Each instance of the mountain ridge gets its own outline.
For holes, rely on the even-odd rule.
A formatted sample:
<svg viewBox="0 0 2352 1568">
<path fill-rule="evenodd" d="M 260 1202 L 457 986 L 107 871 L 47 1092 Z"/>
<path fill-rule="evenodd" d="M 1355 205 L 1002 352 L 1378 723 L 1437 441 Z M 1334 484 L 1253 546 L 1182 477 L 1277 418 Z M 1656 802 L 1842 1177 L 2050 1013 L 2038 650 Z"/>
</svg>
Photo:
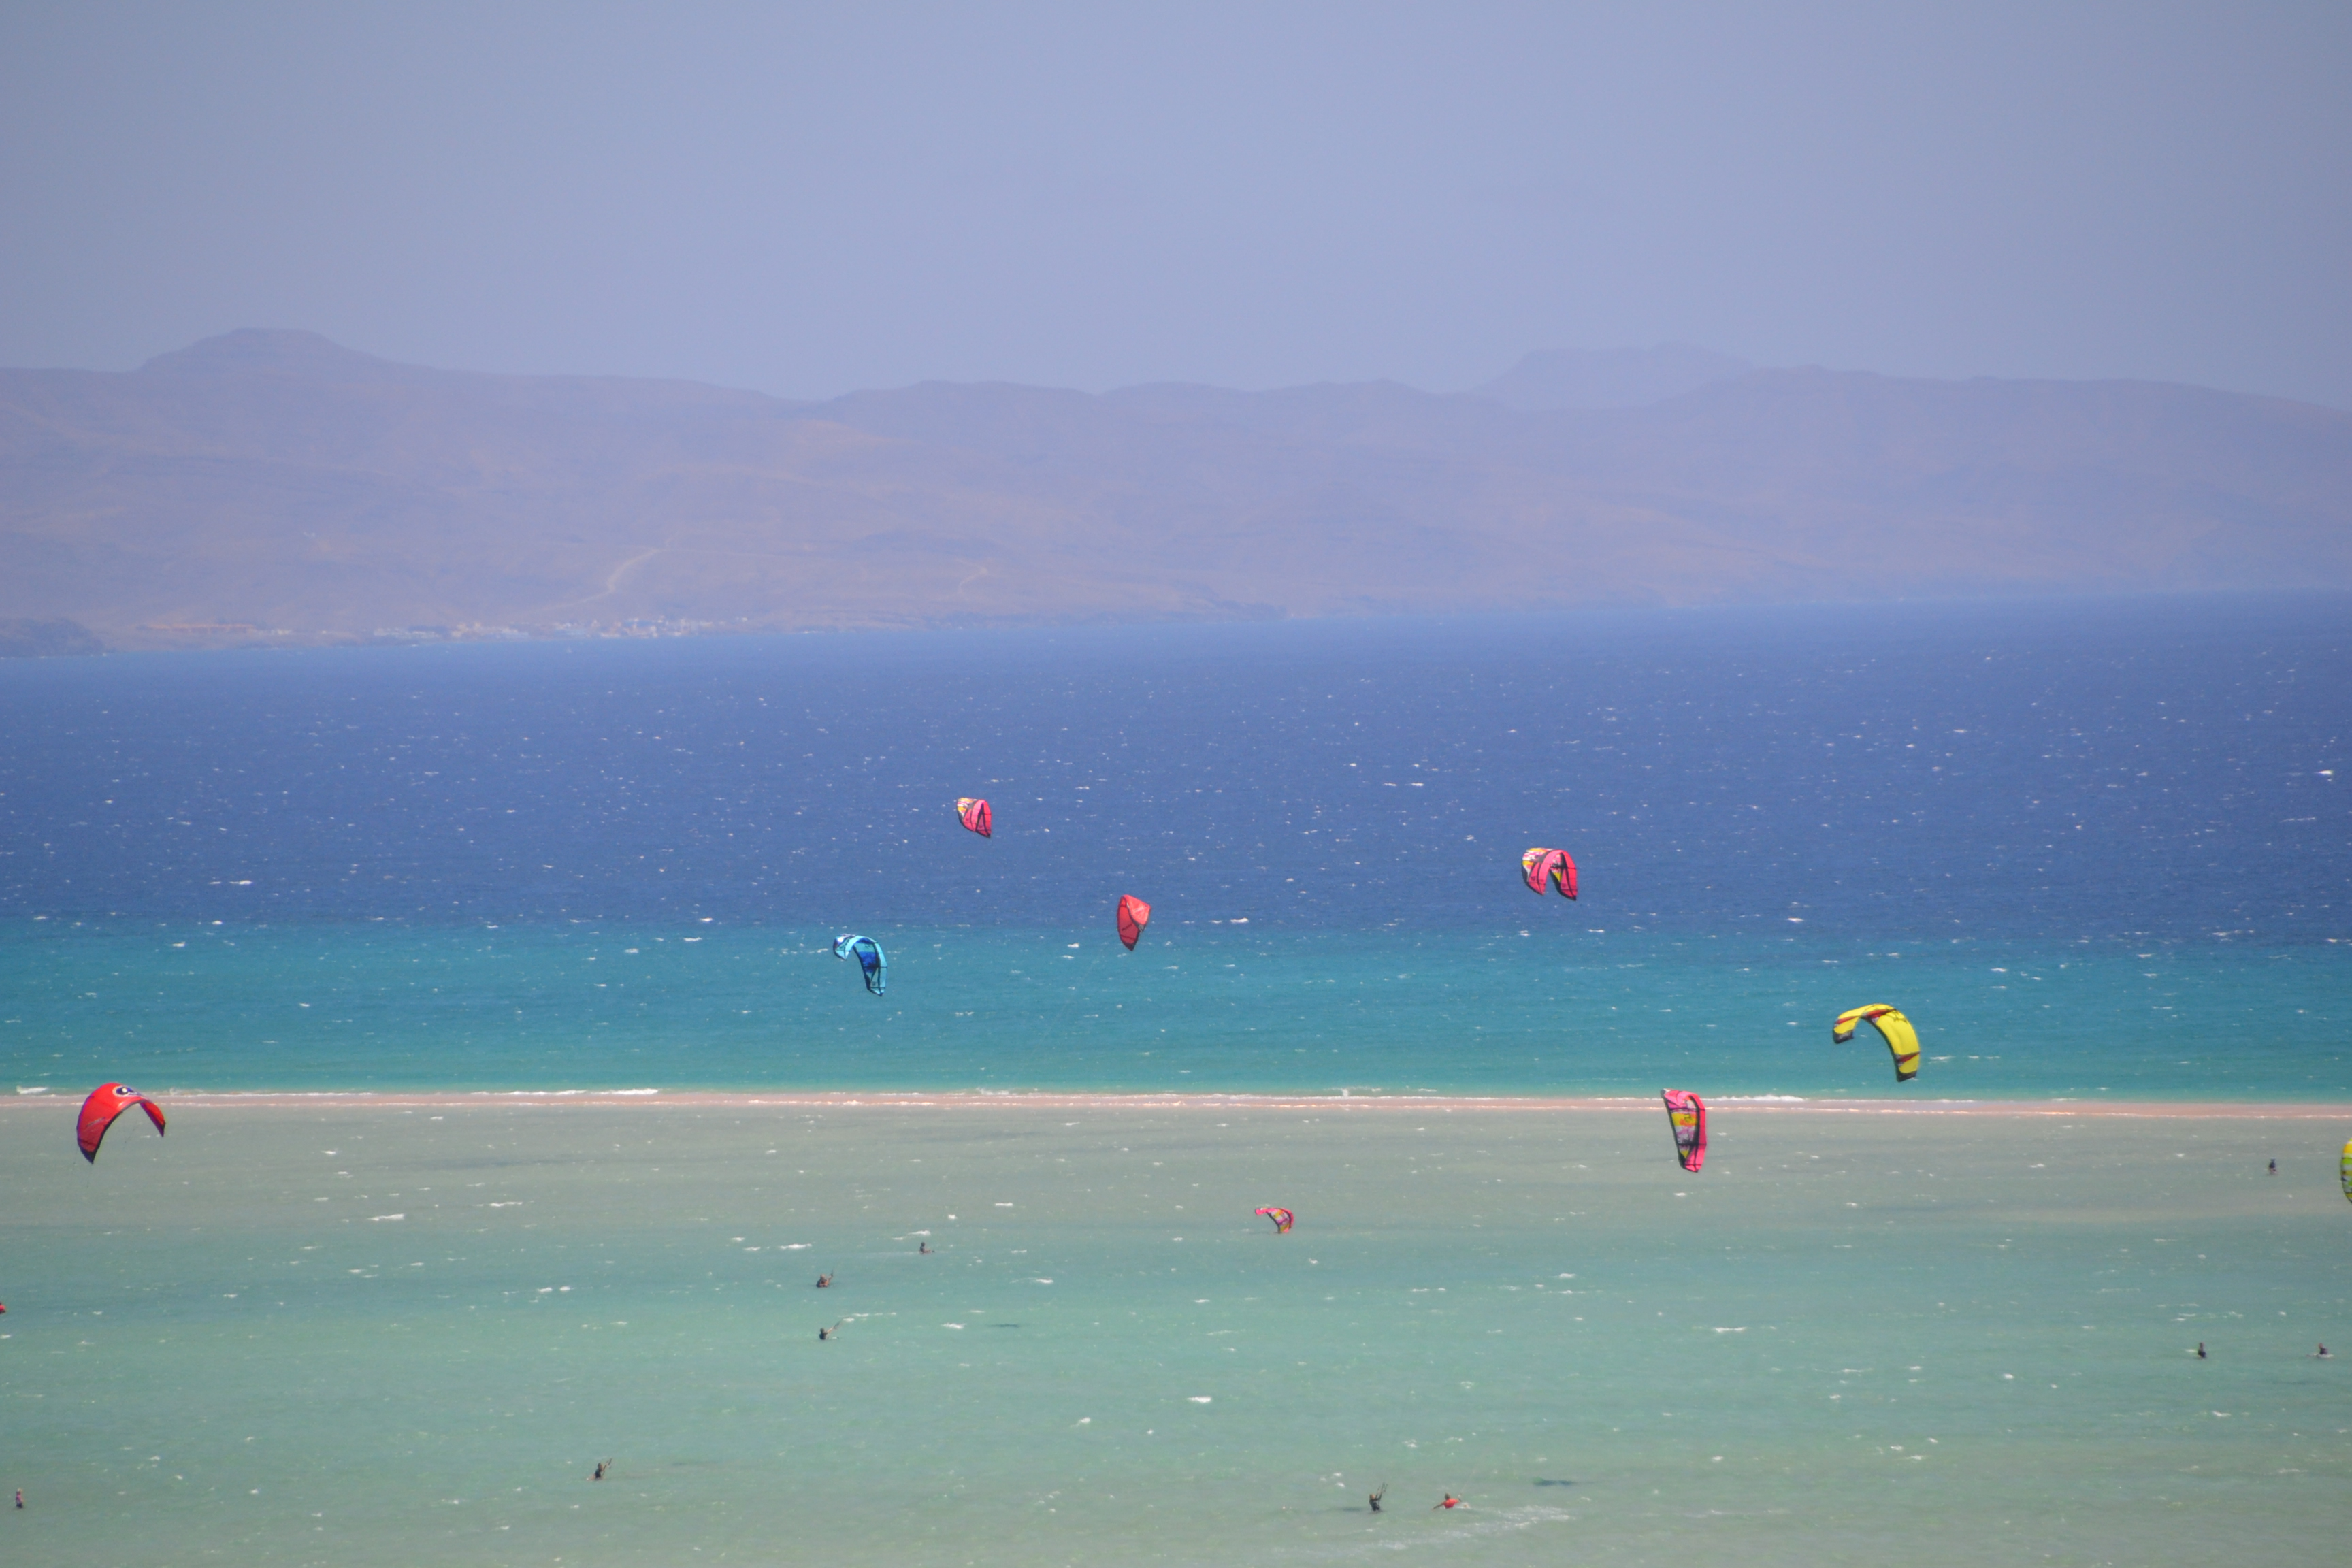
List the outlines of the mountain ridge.
<svg viewBox="0 0 2352 1568">
<path fill-rule="evenodd" d="M 493 375 L 394 364 L 303 332 L 245 330 L 157 357 L 135 372 L 0 371 L 0 615 L 76 620 L 118 647 L 343 641 L 388 637 L 1019 624 L 1948 595 L 2352 585 L 2352 416 L 2309 405 L 2148 382 L 1930 381 L 1822 370 L 1737 369 L 1718 355 L 1680 363 L 1700 384 L 1635 405 L 1550 410 L 1377 382 L 1246 392 L 1163 383 L 1095 394 L 1003 383 L 926 383 L 807 403 L 672 380 Z"/>
</svg>

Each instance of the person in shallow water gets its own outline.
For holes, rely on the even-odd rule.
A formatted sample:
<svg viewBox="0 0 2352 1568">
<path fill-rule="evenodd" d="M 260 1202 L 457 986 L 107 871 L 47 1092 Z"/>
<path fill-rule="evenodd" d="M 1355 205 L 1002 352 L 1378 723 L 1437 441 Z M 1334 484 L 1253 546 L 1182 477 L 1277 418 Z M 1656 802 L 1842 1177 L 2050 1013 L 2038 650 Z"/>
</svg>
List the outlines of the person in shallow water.
<svg viewBox="0 0 2352 1568">
<path fill-rule="evenodd" d="M 2195 1354 L 2197 1359 L 2208 1359 L 2206 1345 L 2203 1342 L 2200 1342 L 2196 1348 Z"/>
<path fill-rule="evenodd" d="M 1460 1499 L 1448 1492 L 1444 1495 L 1440 1503 L 1433 1506 L 1432 1510 L 1454 1509 L 1462 1504 Z"/>
<path fill-rule="evenodd" d="M 1370 1494 L 1368 1499 L 1370 1511 L 1379 1512 L 1382 1510 L 1381 1506 L 1386 1489 L 1385 1483 L 1381 1488 Z"/>
<path fill-rule="evenodd" d="M 929 1254 L 932 1250 L 929 1246 L 928 1241 L 923 1241 L 919 1247 L 919 1253 L 926 1255 Z"/>
<path fill-rule="evenodd" d="M 819 1276 L 815 1282 L 816 1288 L 829 1288 L 832 1284 L 834 1276 L 830 1272 Z"/>
<path fill-rule="evenodd" d="M 2277 1165 L 2274 1158 L 2269 1161 L 2268 1167 L 2268 1173 L 2273 1177 L 2277 1174 Z"/>
</svg>

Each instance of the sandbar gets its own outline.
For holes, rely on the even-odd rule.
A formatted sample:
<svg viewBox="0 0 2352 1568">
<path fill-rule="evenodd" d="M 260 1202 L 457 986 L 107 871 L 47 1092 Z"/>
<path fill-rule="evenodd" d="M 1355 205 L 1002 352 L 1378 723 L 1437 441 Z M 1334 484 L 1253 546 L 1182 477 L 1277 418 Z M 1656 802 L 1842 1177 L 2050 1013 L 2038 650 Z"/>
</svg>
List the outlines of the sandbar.
<svg viewBox="0 0 2352 1568">
<path fill-rule="evenodd" d="M 1015 1109 L 1113 1111 L 1320 1111 L 1355 1113 L 1456 1111 L 1540 1113 L 1598 1111 L 1656 1113 L 1660 1102 L 1653 1096 L 1475 1096 L 1394 1093 L 1273 1094 L 1199 1092 L 1159 1093 L 974 1090 L 637 1089 L 621 1089 L 226 1091 L 157 1089 L 150 1092 L 182 1108 L 362 1108 L 446 1110 L 493 1107 L 618 1107 L 932 1110 L 941 1111 Z M 2012 1118 L 2327 1121 L 2352 1117 L 2352 1102 L 2308 1101 L 1834 1099 L 1773 1096 L 1721 1096 L 1706 1100 L 1717 1117 L 1756 1113 Z M 76 1098 L 70 1093 L 21 1090 L 0 1100 L 0 1109 L 46 1108 Z"/>
</svg>

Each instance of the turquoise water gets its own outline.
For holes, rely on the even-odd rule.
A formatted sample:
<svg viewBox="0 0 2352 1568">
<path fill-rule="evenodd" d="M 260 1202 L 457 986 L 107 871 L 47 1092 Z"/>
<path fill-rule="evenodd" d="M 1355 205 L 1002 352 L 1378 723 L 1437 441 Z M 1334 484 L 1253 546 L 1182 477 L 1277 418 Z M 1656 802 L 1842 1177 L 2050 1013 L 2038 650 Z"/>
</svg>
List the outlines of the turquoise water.
<svg viewBox="0 0 2352 1568">
<path fill-rule="evenodd" d="M 15 663 L 0 684 L 0 1480 L 1 1560 L 128 1563 L 1312 1563 L 1393 1556 L 1470 1563 L 2304 1563 L 2340 1555 L 2350 1404 L 2323 1338 L 2352 1353 L 2339 1120 L 1880 1116 L 1736 1099 L 2351 1103 L 2352 619 L 2341 596 L 2086 605 L 1914 607 L 1849 623 L 1811 610 L 227 656 Z M 1650 1096 L 1670 1084 L 1714 1100 L 1716 1152 L 1700 1178 L 1674 1165 L 1659 1113 L 1329 1110 L 1073 1110 L 976 1094 L 954 1110 L 516 1107 L 505 1089 L 1224 1090 Z M 93 1167 L 71 1152 L 73 1100 L 109 1078 L 163 1095 L 171 1135 L 126 1123 Z M 1927 1061 L 1901 1090 L 1876 1043 L 1828 1041 L 1836 1012 L 1879 1001 L 1913 1016 Z M 206 1102 L 196 1090 L 429 1090 L 425 1108 Z M 1583 870 L 1580 902 L 1528 895 L 1517 863 L 1528 844 L 1569 847 Z M 887 996 L 830 954 L 845 930 L 889 947 Z M 1156 907 L 1142 945 L 1119 952 L 1109 910 L 1123 891 Z M 956 827 L 953 799 L 992 797 L 994 840 Z M 1272 1202 L 1302 1217 L 1278 1240 L 1249 1211 Z"/>
<path fill-rule="evenodd" d="M 0 1082 L 69 1092 L 110 1077 L 166 1089 L 804 1087 L 1647 1094 L 1666 1084 L 1716 1094 L 1877 1095 L 1895 1091 L 1885 1052 L 1867 1032 L 1845 1047 L 1829 1042 L 1830 1018 L 1861 1003 L 1895 1002 L 1919 1021 L 1927 1059 L 1906 1094 L 1949 1098 L 2352 1099 L 2352 946 L 1949 942 L 1875 952 L 1826 937 L 1692 939 L 1591 929 L 1578 910 L 1528 898 L 1528 927 L 1450 935 L 1280 931 L 1158 922 L 1134 954 L 1104 932 L 868 927 L 891 952 L 889 991 L 873 998 L 823 931 L 627 924 L 455 929 L 375 924 L 276 927 L 22 922 L 0 941 L 7 1010 L 0 1018 Z"/>
<path fill-rule="evenodd" d="M 898 1563 L 1436 1562 L 2302 1563 L 2336 1556 L 2352 1462 L 2350 1366 L 2309 1359 L 2321 1340 L 2352 1350 L 2352 1256 L 2332 1171 L 2339 1122 L 1914 1118 L 1717 1108 L 1715 1157 L 1698 1178 L 1674 1167 L 1657 1113 L 1343 1112 L 418 1108 L 187 1109 L 163 1141 L 134 1126 L 91 1169 L 58 1148 L 58 1107 L 0 1109 L 7 1303 L 0 1343 L 0 1487 L 25 1486 L 30 1509 L 0 1518 L 9 1561 L 282 1564 L 760 1562 Z M 1276 1201 L 1298 1211 L 1297 1231 L 1278 1239 L 1249 1210 Z"/>
</svg>

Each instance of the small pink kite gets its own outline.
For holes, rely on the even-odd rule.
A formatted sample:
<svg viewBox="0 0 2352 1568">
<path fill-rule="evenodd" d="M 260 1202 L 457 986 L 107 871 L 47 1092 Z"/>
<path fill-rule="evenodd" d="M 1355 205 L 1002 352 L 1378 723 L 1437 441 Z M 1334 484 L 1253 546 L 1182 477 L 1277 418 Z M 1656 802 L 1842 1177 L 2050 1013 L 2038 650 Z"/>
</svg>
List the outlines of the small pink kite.
<svg viewBox="0 0 2352 1568">
<path fill-rule="evenodd" d="M 1685 1171 L 1699 1173 L 1705 1161 L 1707 1146 L 1706 1111 L 1703 1100 L 1696 1093 L 1671 1089 L 1661 1091 L 1668 1113 L 1680 1164 Z"/>
<path fill-rule="evenodd" d="M 1525 879 L 1531 891 L 1542 896 L 1555 885 L 1562 896 L 1571 900 L 1578 899 L 1577 868 L 1571 857 L 1562 849 L 1531 847 L 1524 853 L 1522 862 Z"/>
<path fill-rule="evenodd" d="M 1131 895 L 1122 895 L 1118 902 L 1116 912 L 1118 935 L 1128 951 L 1133 951 L 1151 917 L 1151 905 Z"/>
</svg>

